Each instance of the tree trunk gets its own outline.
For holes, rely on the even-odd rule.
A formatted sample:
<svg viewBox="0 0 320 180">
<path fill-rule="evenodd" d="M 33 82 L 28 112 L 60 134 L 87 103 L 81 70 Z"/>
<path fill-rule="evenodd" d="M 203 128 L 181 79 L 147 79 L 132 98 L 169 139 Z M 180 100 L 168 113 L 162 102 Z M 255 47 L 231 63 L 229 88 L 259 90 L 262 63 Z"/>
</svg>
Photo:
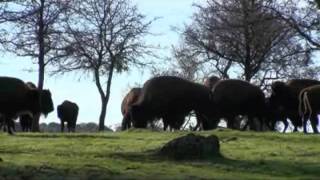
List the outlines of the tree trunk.
<svg viewBox="0 0 320 180">
<path fill-rule="evenodd" d="M 110 69 L 107 82 L 106 96 L 105 99 L 105 116 L 106 114 L 107 107 L 111 92 L 110 90 L 111 88 L 112 81 L 114 69 L 114 65 L 115 61 L 112 57 L 112 63 L 111 61 Z M 99 131 L 103 131 L 105 126 L 104 127 L 104 123 L 105 119 L 100 119 L 99 126 Z"/>
<path fill-rule="evenodd" d="M 45 50 L 44 37 L 44 24 L 43 20 L 44 2 L 46 0 L 41 0 L 41 4 L 39 10 L 38 29 L 37 35 L 38 35 L 39 50 L 38 63 L 39 67 L 38 82 L 38 89 L 41 90 L 43 89 L 44 80 L 45 64 L 44 59 L 45 53 L 44 48 Z M 32 124 L 32 131 L 35 132 L 39 132 L 40 130 L 39 124 L 40 114 L 34 116 Z M 41 108 L 41 95 L 39 101 L 40 105 L 40 110 Z"/>
<path fill-rule="evenodd" d="M 111 63 L 109 72 L 108 77 L 106 90 L 105 94 L 104 92 L 101 85 L 99 71 L 95 69 L 95 73 L 96 85 L 100 94 L 101 101 L 102 105 L 101 106 L 101 110 L 99 118 L 99 131 L 104 131 L 105 127 L 105 119 L 107 110 L 107 106 L 110 96 L 111 93 L 110 92 L 112 82 L 114 67 L 115 59 L 113 58 L 111 58 Z"/>
<path fill-rule="evenodd" d="M 106 115 L 107 107 L 107 103 L 108 103 L 106 99 L 107 98 L 104 98 L 100 100 L 102 101 L 101 112 L 99 118 L 99 131 L 104 131 L 105 127 L 105 123 L 104 125 Z"/>
</svg>

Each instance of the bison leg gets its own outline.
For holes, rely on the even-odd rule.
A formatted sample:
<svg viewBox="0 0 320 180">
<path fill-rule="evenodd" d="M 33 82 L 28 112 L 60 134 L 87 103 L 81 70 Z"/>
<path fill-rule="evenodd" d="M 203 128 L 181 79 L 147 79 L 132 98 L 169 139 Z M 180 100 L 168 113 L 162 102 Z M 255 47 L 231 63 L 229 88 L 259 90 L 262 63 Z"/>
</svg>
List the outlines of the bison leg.
<svg viewBox="0 0 320 180">
<path fill-rule="evenodd" d="M 312 114 L 310 121 L 311 121 L 312 129 L 313 127 L 313 132 L 317 134 L 319 133 L 317 126 L 318 125 L 318 121 L 317 114 L 313 115 Z"/>
<path fill-rule="evenodd" d="M 208 121 L 208 119 L 204 117 L 201 113 L 197 112 L 195 112 L 196 116 L 197 123 L 195 127 L 194 126 L 193 131 L 196 131 L 197 129 L 202 130 L 203 128 L 203 123 L 204 121 Z"/>
<path fill-rule="evenodd" d="M 68 133 L 69 131 L 69 133 L 73 131 L 73 125 L 70 119 L 67 123 Z"/>
<path fill-rule="evenodd" d="M 303 118 L 298 115 L 300 114 L 293 114 L 295 115 L 290 115 L 289 118 L 294 126 L 294 128 L 293 132 L 297 132 L 298 131 L 298 127 L 299 127 L 303 126 L 304 128 L 304 123 L 307 123 L 307 121 L 304 116 Z M 306 133 L 308 132 L 306 131 L 305 131 Z"/>
<path fill-rule="evenodd" d="M 232 129 L 234 128 L 233 124 L 233 120 L 229 119 L 230 118 L 225 118 L 225 119 L 227 123 L 227 128 Z"/>
<path fill-rule="evenodd" d="M 163 130 L 166 131 L 169 125 L 168 120 L 167 118 L 163 118 L 162 121 L 163 119 Z"/>
<path fill-rule="evenodd" d="M 285 119 L 283 120 L 284 126 L 283 133 L 285 133 L 287 129 L 289 124 L 287 120 Z"/>
<path fill-rule="evenodd" d="M 165 130 L 169 124 L 170 130 L 179 130 L 183 124 L 184 123 L 185 115 L 183 114 L 173 114 L 175 115 L 170 115 L 163 117 L 164 126 Z"/>
<path fill-rule="evenodd" d="M 249 129 L 252 130 L 256 131 L 257 130 L 256 125 L 254 121 L 254 120 L 253 116 L 249 115 L 248 114 L 248 119 Z"/>
<path fill-rule="evenodd" d="M 128 113 L 124 115 L 123 118 L 121 128 L 122 130 L 126 130 L 130 128 L 131 128 L 131 122 L 129 114 Z"/>
<path fill-rule="evenodd" d="M 307 121 L 309 120 L 304 118 L 302 121 L 303 121 L 303 129 L 304 133 L 308 134 L 306 133 L 308 133 L 307 128 Z"/>
<path fill-rule="evenodd" d="M 8 133 L 11 135 L 13 135 L 12 127 L 14 130 L 14 123 L 13 119 L 9 118 L 6 118 L 6 122 Z"/>
<path fill-rule="evenodd" d="M 61 133 L 65 132 L 64 131 L 64 121 L 61 121 Z"/>
<path fill-rule="evenodd" d="M 72 132 L 74 133 L 76 128 L 76 124 L 74 120 L 73 122 L 75 123 L 73 123 Z"/>
</svg>

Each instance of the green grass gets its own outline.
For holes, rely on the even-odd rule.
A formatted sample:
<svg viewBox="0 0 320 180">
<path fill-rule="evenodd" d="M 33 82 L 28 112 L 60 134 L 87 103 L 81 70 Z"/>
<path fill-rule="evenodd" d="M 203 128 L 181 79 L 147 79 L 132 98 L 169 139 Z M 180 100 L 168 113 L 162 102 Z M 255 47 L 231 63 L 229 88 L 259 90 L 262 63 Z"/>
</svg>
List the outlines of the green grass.
<svg viewBox="0 0 320 180">
<path fill-rule="evenodd" d="M 282 134 L 278 133 L 266 133 L 244 132 L 225 130 L 219 130 L 196 133 L 206 136 L 213 134 L 217 135 L 220 140 L 222 158 L 212 159 L 204 161 L 175 161 L 159 157 L 154 153 L 164 144 L 174 138 L 184 135 L 190 132 L 154 132 L 146 130 L 130 130 L 125 132 L 113 133 L 79 134 L 18 133 L 14 136 L 10 136 L 4 133 L 0 133 L 0 179 L 108 179 L 320 179 L 320 137 L 316 135 L 306 135 L 299 133 Z"/>
</svg>

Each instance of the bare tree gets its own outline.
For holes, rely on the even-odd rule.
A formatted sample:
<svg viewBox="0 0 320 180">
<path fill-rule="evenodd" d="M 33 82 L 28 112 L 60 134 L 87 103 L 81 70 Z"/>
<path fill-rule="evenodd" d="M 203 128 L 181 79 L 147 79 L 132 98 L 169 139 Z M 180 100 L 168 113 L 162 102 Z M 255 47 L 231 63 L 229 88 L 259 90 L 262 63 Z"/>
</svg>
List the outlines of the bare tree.
<svg viewBox="0 0 320 180">
<path fill-rule="evenodd" d="M 73 7 L 66 21 L 65 28 L 68 30 L 64 37 L 64 41 L 67 45 L 65 49 L 65 54 L 69 57 L 64 61 L 59 61 L 60 65 L 58 71 L 63 72 L 78 70 L 86 72 L 92 75 L 96 86 L 100 95 L 101 103 L 101 110 L 99 118 L 99 130 L 103 130 L 106 116 L 107 106 L 109 99 L 113 76 L 115 72 L 120 73 L 128 70 L 133 65 L 142 66 L 148 64 L 141 59 L 145 55 L 151 54 L 150 47 L 142 39 L 149 34 L 149 28 L 153 20 L 147 21 L 145 16 L 139 13 L 137 7 L 126 0 L 74 0 Z"/>
<path fill-rule="evenodd" d="M 279 6 L 270 8 L 282 19 L 291 27 L 303 38 L 307 41 L 308 45 L 314 50 L 320 50 L 320 34 L 319 36 L 320 30 L 320 13 L 318 8 L 320 7 L 320 1 L 318 0 L 316 2 L 312 1 L 290 0 L 285 1 L 280 1 Z"/>
<path fill-rule="evenodd" d="M 61 56 L 57 54 L 57 49 L 59 46 L 61 32 L 59 25 L 62 16 L 68 8 L 69 1 L 47 0 L 27 0 L 25 1 L 5 1 L 0 4 L 0 13 L 1 43 L 5 51 L 16 54 L 16 55 L 26 57 L 31 57 L 38 66 L 38 88 L 42 90 L 44 85 L 45 67 Z M 32 131 L 39 131 L 39 118 L 35 118 L 33 124 Z"/>
<path fill-rule="evenodd" d="M 277 1 L 253 0 L 229 0 L 225 1 L 215 0 L 208 0 L 204 3 L 193 5 L 198 9 L 192 18 L 192 22 L 184 27 L 182 34 L 182 43 L 188 50 L 182 49 L 178 49 L 178 53 L 191 53 L 198 58 L 198 62 L 213 69 L 222 77 L 227 78 L 231 75 L 237 74 L 239 78 L 249 81 L 259 81 L 263 84 L 265 80 L 287 76 L 287 71 L 295 67 L 300 66 L 306 67 L 311 63 L 310 56 L 311 50 L 297 35 L 296 31 L 278 16 L 279 15 L 266 6 L 274 8 L 278 6 Z M 185 59 L 187 61 L 193 59 Z"/>
</svg>

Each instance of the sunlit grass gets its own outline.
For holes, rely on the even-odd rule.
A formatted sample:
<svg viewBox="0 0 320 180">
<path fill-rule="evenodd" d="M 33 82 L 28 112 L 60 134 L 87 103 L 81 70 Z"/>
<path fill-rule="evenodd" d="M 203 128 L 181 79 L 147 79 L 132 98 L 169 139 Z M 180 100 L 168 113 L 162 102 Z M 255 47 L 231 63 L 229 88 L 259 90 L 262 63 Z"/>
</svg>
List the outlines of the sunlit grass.
<svg viewBox="0 0 320 180">
<path fill-rule="evenodd" d="M 146 130 L 132 130 L 116 133 L 76 134 L 30 133 L 18 133 L 14 136 L 10 136 L 4 133 L 0 133 L 0 178 L 33 179 L 123 179 L 131 178 L 138 179 L 239 179 L 318 179 L 320 175 L 320 141 L 318 135 L 309 135 L 291 133 L 287 134 L 275 133 L 264 133 L 232 131 L 227 129 L 195 133 L 206 136 L 214 134 L 220 138 L 222 158 L 212 159 L 204 161 L 172 161 L 158 156 L 155 152 L 164 144 L 174 138 L 184 135 L 190 132 L 154 132 Z"/>
</svg>

